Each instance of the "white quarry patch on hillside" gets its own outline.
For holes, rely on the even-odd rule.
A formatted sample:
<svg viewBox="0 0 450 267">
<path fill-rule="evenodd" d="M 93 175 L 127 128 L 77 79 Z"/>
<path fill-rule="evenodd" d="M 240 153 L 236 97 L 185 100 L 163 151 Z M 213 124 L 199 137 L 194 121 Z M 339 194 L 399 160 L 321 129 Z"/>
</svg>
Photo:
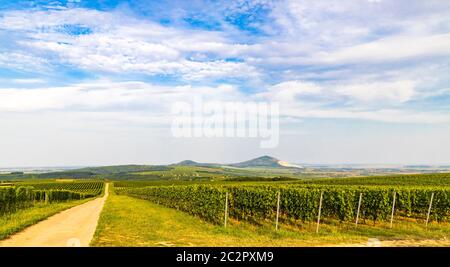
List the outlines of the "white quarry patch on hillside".
<svg viewBox="0 0 450 267">
<path fill-rule="evenodd" d="M 285 167 L 292 167 L 299 168 L 303 168 L 303 166 L 301 166 L 289 163 L 290 162 L 282 161 L 278 161 L 278 164 Z"/>
</svg>

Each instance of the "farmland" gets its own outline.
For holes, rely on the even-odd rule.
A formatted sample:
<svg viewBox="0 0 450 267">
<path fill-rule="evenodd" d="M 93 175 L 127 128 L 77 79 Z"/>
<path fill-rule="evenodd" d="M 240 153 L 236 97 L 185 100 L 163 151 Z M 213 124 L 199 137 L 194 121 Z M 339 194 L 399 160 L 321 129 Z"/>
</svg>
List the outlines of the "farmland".
<svg viewBox="0 0 450 267">
<path fill-rule="evenodd" d="M 119 168 L 104 168 L 96 179 L 32 179 L 12 180 L 0 184 L 3 191 L 3 201 L 13 194 L 16 199 L 2 206 L 4 210 L 1 218 L 14 218 L 17 223 L 24 218 L 40 218 L 27 220 L 27 226 L 61 210 L 103 193 L 105 179 L 109 179 L 111 192 L 104 207 L 92 245 L 96 246 L 185 245 L 218 246 L 251 245 L 260 246 L 273 245 L 286 246 L 360 244 L 374 237 L 387 242 L 398 240 L 421 240 L 425 242 L 443 242 L 450 233 L 450 173 L 412 174 L 340 178 L 315 178 L 295 176 L 291 169 L 224 168 L 241 176 L 225 175 L 215 166 L 172 166 L 165 168 L 127 167 L 131 173 L 121 173 Z M 10 227 L 4 231 L 4 237 L 23 228 L 4 223 Z M 37 216 L 30 216 L 36 212 L 42 212 Z"/>
<path fill-rule="evenodd" d="M 56 181 L 52 181 L 32 181 L 5 183 L 0 184 L 0 220 L 2 224 L 0 228 L 0 239 L 4 238 L 24 228 L 48 217 L 60 211 L 80 204 L 103 193 L 104 183 L 99 181 L 68 181 L 62 180 Z"/>
<path fill-rule="evenodd" d="M 278 209 L 280 217 L 287 221 L 314 221 L 317 217 L 321 206 L 322 217 L 328 217 L 342 221 L 354 221 L 359 206 L 361 212 L 360 219 L 375 221 L 388 219 L 394 205 L 394 211 L 403 216 L 420 219 L 426 217 L 430 202 L 433 201 L 430 211 L 430 220 L 445 221 L 449 219 L 450 203 L 450 189 L 444 189 L 437 187 L 394 187 L 378 186 L 374 187 L 322 185 L 282 185 L 262 186 L 258 185 L 250 186 L 229 185 L 225 186 L 189 185 L 191 186 L 158 186 L 118 190 L 118 193 L 149 200 L 170 207 L 185 211 L 215 223 L 223 222 L 225 204 L 231 217 L 241 220 L 255 221 L 276 218 Z M 279 206 L 276 200 L 279 195 Z"/>
<path fill-rule="evenodd" d="M 103 187 L 103 182 L 93 181 L 95 182 L 76 182 L 25 182 L 11 183 L 6 186 L 0 186 L 0 215 L 11 214 L 18 210 L 30 207 L 39 202 L 51 203 L 55 202 L 59 202 L 89 198 L 96 196 L 102 193 Z"/>
<path fill-rule="evenodd" d="M 22 209 L 10 214 L 6 215 L 0 216 L 0 240 L 4 239 L 16 233 L 45 219 L 62 211 L 84 203 L 91 199 L 84 199 L 80 200 L 76 200 L 47 204 L 40 202 L 33 205 L 33 206 L 26 209 Z"/>
<path fill-rule="evenodd" d="M 154 202 L 125 195 L 119 195 L 112 193 L 109 198 L 101 215 L 96 234 L 91 245 L 96 246 L 322 246 L 354 244 L 360 246 L 365 246 L 369 238 L 376 237 L 384 243 L 399 240 L 409 240 L 409 245 L 420 244 L 421 240 L 432 242 L 427 245 L 450 245 L 444 241 L 450 234 L 450 224 L 444 222 L 440 223 L 431 223 L 427 227 L 422 223 L 407 219 L 401 218 L 396 219 L 394 227 L 390 230 L 388 222 L 380 221 L 375 224 L 362 224 L 357 227 L 352 223 L 345 222 L 329 219 L 325 219 L 317 235 L 315 222 L 305 222 L 294 226 L 287 223 L 281 223 L 277 232 L 272 221 L 261 220 L 258 224 L 229 218 L 227 228 L 220 224 L 215 224 L 175 208 L 169 208 Z"/>
<path fill-rule="evenodd" d="M 350 178 L 330 179 L 320 179 L 308 181 L 305 181 L 305 183 L 315 184 L 338 185 L 375 185 L 406 186 L 441 186 L 446 187 L 450 186 L 450 173 L 434 173 L 430 174 L 421 174 L 399 175 L 374 176 L 370 177 L 354 177 Z"/>
<path fill-rule="evenodd" d="M 86 181 L 64 180 L 54 181 L 29 181 L 17 183 L 18 185 L 23 186 L 31 186 L 38 190 L 66 190 L 84 194 L 97 195 L 101 194 L 104 188 L 104 181 Z"/>
<path fill-rule="evenodd" d="M 387 176 L 285 181 L 225 181 L 114 181 L 114 192 L 107 203 L 101 218 L 94 245 L 108 246 L 115 245 L 199 245 L 204 246 L 227 245 L 265 245 L 274 244 L 283 246 L 312 245 L 335 245 L 366 242 L 368 238 L 376 237 L 382 240 L 422 240 L 436 244 L 446 239 L 450 232 L 450 192 L 449 173 L 438 174 L 400 175 Z M 168 233 L 146 233 L 148 227 L 164 228 L 165 223 L 178 226 Z M 135 228 L 129 229 L 126 225 L 127 219 L 118 208 L 128 209 L 127 216 L 132 216 Z M 317 223 L 319 209 L 321 213 L 319 227 Z M 109 229 L 115 229 L 121 233 L 112 233 Z M 188 229 L 198 234 L 188 234 Z M 122 240 L 114 239 L 118 234 Z"/>
<path fill-rule="evenodd" d="M 241 163 L 233 164 L 224 164 L 198 163 L 190 161 L 186 161 L 175 164 L 163 165 L 125 165 L 82 168 L 39 173 L 4 172 L 0 173 L 0 181 L 22 181 L 32 179 L 36 180 L 49 179 L 57 179 L 59 178 L 81 180 L 87 179 L 100 181 L 106 178 L 111 180 L 148 181 L 232 181 L 272 179 L 304 179 L 331 178 L 357 177 L 372 176 L 387 176 L 391 177 L 397 174 L 446 172 L 450 171 L 449 167 L 428 167 L 424 168 L 400 167 L 385 169 L 387 168 L 363 168 L 358 166 L 354 168 L 343 168 L 332 166 L 306 166 L 302 168 L 285 167 L 281 166 L 275 167 L 271 165 L 276 159 L 265 156 L 253 160 L 256 162 L 266 166 L 261 166 Z"/>
</svg>

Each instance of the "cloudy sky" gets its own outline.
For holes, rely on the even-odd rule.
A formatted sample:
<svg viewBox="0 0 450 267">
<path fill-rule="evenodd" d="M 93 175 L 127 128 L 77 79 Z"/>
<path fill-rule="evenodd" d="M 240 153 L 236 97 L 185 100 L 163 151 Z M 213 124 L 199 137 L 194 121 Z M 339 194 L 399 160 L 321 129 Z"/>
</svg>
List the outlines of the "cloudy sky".
<svg viewBox="0 0 450 267">
<path fill-rule="evenodd" d="M 450 164 L 450 1 L 436 0 L 377 0 L 313 1 L 293 0 L 179 1 L 111 0 L 89 1 L 14 1 L 0 0 L 0 167 L 90 165 L 138 163 L 167 163 L 187 159 L 208 162 L 234 162 L 266 154 L 296 163 L 353 163 Z M 215 138 L 180 139 L 172 137 L 170 131 L 170 106 L 177 101 L 189 99 L 194 95 L 201 95 L 208 99 L 226 101 L 277 101 L 280 105 L 280 142 L 278 148 L 261 149 L 257 139 Z"/>
</svg>

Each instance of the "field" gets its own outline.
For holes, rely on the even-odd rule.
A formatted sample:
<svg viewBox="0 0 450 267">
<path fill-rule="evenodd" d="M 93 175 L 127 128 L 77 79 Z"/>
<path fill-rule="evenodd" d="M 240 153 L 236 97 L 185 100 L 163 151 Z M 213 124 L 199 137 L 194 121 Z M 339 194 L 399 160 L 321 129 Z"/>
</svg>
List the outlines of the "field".
<svg viewBox="0 0 450 267">
<path fill-rule="evenodd" d="M 300 183 L 219 183 L 212 185 L 202 184 L 169 186 L 165 185 L 151 186 L 151 183 L 133 182 L 116 182 L 117 193 L 149 200 L 170 207 L 185 211 L 214 223 L 221 224 L 224 220 L 224 210 L 226 206 L 227 216 L 242 220 L 253 221 L 278 218 L 287 221 L 315 221 L 320 211 L 322 217 L 328 217 L 342 221 L 354 221 L 356 216 L 365 222 L 366 220 L 386 220 L 392 217 L 392 206 L 396 215 L 423 220 L 425 218 L 438 221 L 445 221 L 449 219 L 450 203 L 450 188 L 446 185 L 447 174 L 431 175 L 414 176 L 413 185 L 405 185 L 404 180 L 402 185 L 358 185 L 363 178 L 356 178 L 356 184 L 340 185 L 332 180 L 320 180 L 315 183 L 308 182 Z M 437 187 L 437 182 L 432 186 L 428 185 L 422 185 L 425 181 L 442 181 L 442 185 Z M 398 176 L 391 179 L 408 179 L 408 177 Z M 385 177 L 376 179 L 383 181 L 390 179 Z M 366 178 L 371 182 L 375 178 Z M 328 185 L 324 181 L 332 181 Z"/>
<path fill-rule="evenodd" d="M 19 232 L 27 227 L 35 224 L 59 212 L 67 209 L 81 204 L 89 200 L 90 199 L 85 199 L 81 200 L 76 200 L 65 202 L 54 203 L 50 204 L 40 203 L 36 204 L 32 207 L 25 209 L 20 210 L 14 213 L 5 216 L 0 216 L 0 240 L 4 239 L 15 233 Z"/>
<path fill-rule="evenodd" d="M 450 245 L 447 239 L 450 233 L 450 174 L 398 175 L 379 177 L 367 177 L 285 181 L 186 181 L 114 181 L 114 191 L 107 203 L 101 217 L 93 245 L 100 246 L 271 246 L 297 246 L 366 245 L 369 238 L 377 238 L 387 245 Z M 320 226 L 316 225 L 320 206 Z M 278 193 L 280 197 L 278 206 Z"/>
<path fill-rule="evenodd" d="M 111 180 L 110 175 L 102 175 L 103 179 L 108 179 L 112 191 L 107 200 L 101 215 L 92 245 L 97 246 L 320 246 L 367 245 L 367 239 L 375 238 L 387 245 L 412 245 L 416 244 L 449 246 L 450 224 L 450 173 L 398 175 L 342 178 L 290 179 L 286 177 L 266 175 L 270 170 L 258 176 L 243 176 L 226 179 L 209 166 L 176 166 L 170 169 L 137 170 L 123 175 L 145 177 L 152 175 L 162 176 L 171 173 L 162 179 L 125 179 Z M 4 220 L 3 235 L 8 235 L 66 208 L 101 194 L 104 189 L 104 180 L 58 179 L 25 179 L 20 181 L 11 181 L 0 184 L 0 197 L 2 212 L 0 219 Z"/>
<path fill-rule="evenodd" d="M 10 235 L 19 231 L 65 209 L 78 205 L 87 201 L 92 198 L 102 194 L 104 186 L 103 182 L 97 181 L 43 180 L 45 181 L 35 180 L 30 181 L 28 180 L 0 184 L 0 239 L 4 239 Z"/>
<path fill-rule="evenodd" d="M 226 228 L 220 225 L 210 223 L 200 218 L 172 208 L 168 208 L 148 201 L 123 195 L 117 195 L 113 193 L 109 198 L 102 213 L 92 246 L 325 246 L 344 245 L 366 246 L 369 238 L 378 238 L 383 244 L 394 241 L 400 243 L 397 245 L 409 245 L 420 244 L 421 240 L 427 241 L 426 245 L 441 245 L 450 246 L 450 242 L 444 240 L 450 235 L 450 225 L 446 223 L 432 223 L 426 228 L 423 224 L 419 224 L 412 220 L 397 220 L 394 227 L 390 230 L 388 222 L 378 222 L 375 226 L 362 224 L 356 228 L 353 223 L 340 223 L 335 220 L 326 220 L 320 229 L 320 233 L 316 234 L 316 224 L 307 222 L 296 226 L 281 223 L 279 231 L 275 230 L 273 223 L 267 222 L 257 225 L 248 222 L 230 219 Z"/>
<path fill-rule="evenodd" d="M 145 165 L 126 165 L 116 166 L 94 167 L 44 173 L 0 173 L 0 181 L 13 181 L 31 179 L 37 180 L 48 179 L 80 179 L 103 180 L 105 177 L 111 180 L 150 180 L 159 181 L 163 180 L 182 181 L 209 181 L 255 179 L 280 178 L 303 179 L 330 178 L 353 177 L 380 175 L 391 175 L 397 173 L 403 173 L 410 170 L 397 169 L 393 170 L 377 169 L 370 170 L 360 169 L 346 169 L 314 167 L 306 167 L 301 169 L 295 168 L 251 167 L 245 167 L 241 168 L 230 166 L 215 164 L 181 165 L 163 165 L 159 166 Z"/>
<path fill-rule="evenodd" d="M 48 180 L 28 181 L 15 183 L 15 185 L 24 186 L 31 186 L 38 190 L 66 190 L 86 194 L 94 195 L 98 195 L 102 193 L 104 186 L 104 181 L 93 181 L 73 180 L 59 179 L 57 180 Z"/>
<path fill-rule="evenodd" d="M 306 181 L 303 182 L 308 183 L 315 184 L 338 185 L 379 185 L 402 186 L 431 186 L 450 187 L 450 173 L 434 173 L 432 174 L 422 174 L 400 175 L 374 176 L 376 177 L 354 177 L 350 178 L 330 179 L 321 179 Z"/>
</svg>

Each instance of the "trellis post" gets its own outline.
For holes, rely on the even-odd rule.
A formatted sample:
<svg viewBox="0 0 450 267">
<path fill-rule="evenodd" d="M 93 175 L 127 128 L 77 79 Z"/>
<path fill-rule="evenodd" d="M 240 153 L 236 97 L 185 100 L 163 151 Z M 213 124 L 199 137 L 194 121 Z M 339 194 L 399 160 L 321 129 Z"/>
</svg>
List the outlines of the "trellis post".
<svg viewBox="0 0 450 267">
<path fill-rule="evenodd" d="M 390 228 L 392 228 L 393 224 L 393 220 L 395 208 L 396 198 L 396 191 L 394 191 L 393 196 L 393 202 L 391 215 L 390 222 Z"/>
<path fill-rule="evenodd" d="M 360 193 L 358 204 L 357 211 L 357 213 L 355 225 L 356 226 L 358 225 L 360 210 L 361 205 L 362 201 L 362 193 Z"/>
<path fill-rule="evenodd" d="M 224 225 L 225 229 L 227 227 L 228 211 L 228 192 L 226 192 L 225 206 L 224 217 Z"/>
<path fill-rule="evenodd" d="M 280 205 L 280 192 L 278 192 L 277 199 L 277 206 L 276 221 L 276 230 L 278 230 L 279 219 Z"/>
<path fill-rule="evenodd" d="M 319 206 L 318 215 L 317 222 L 316 233 L 320 232 L 319 231 L 319 227 L 320 223 L 321 212 L 323 197 L 323 192 L 322 190 L 320 197 Z"/>
<path fill-rule="evenodd" d="M 431 211 L 433 201 L 434 195 L 434 191 L 431 196 L 430 202 L 427 214 L 426 224 L 426 228 L 428 225 L 429 219 Z"/>
</svg>

